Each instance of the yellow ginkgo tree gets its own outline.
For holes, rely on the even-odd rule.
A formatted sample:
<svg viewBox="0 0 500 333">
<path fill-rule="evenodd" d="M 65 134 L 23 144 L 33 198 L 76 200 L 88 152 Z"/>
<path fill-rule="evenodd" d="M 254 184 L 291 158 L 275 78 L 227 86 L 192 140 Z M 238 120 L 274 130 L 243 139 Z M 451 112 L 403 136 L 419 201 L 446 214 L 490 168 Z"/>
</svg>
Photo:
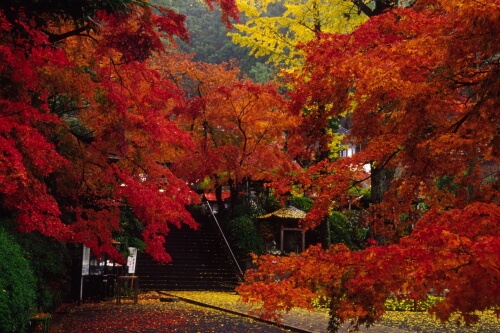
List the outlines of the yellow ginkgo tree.
<svg viewBox="0 0 500 333">
<path fill-rule="evenodd" d="M 234 43 L 250 49 L 250 54 L 257 57 L 268 56 L 268 62 L 280 67 L 288 69 L 292 68 L 296 69 L 301 67 L 303 60 L 303 52 L 296 47 L 300 44 L 321 38 L 321 33 L 347 33 L 369 18 L 364 14 L 350 1 L 336 0 L 237 0 L 237 6 L 246 18 L 245 23 L 233 25 L 237 31 L 229 33 Z"/>
<path fill-rule="evenodd" d="M 325 33 L 348 33 L 367 20 L 369 16 L 354 1 L 336 0 L 237 0 L 237 5 L 242 14 L 244 23 L 234 25 L 237 31 L 229 33 L 234 43 L 249 48 L 249 53 L 256 57 L 267 57 L 268 64 L 286 72 L 301 72 L 304 61 L 304 52 L 299 46 L 315 40 L 319 42 Z M 341 143 L 343 136 L 338 134 L 329 126 L 337 121 L 333 119 L 325 119 L 325 127 L 321 130 L 330 132 L 329 139 L 325 142 L 317 142 L 316 138 L 324 136 L 311 133 L 312 143 L 299 139 L 306 145 L 307 155 L 306 159 L 296 155 L 297 160 L 304 166 L 324 158 L 336 158 L 343 147 Z M 302 126 L 307 126 L 309 110 L 303 110 Z M 325 108 L 325 105 L 309 105 L 305 108 Z"/>
</svg>

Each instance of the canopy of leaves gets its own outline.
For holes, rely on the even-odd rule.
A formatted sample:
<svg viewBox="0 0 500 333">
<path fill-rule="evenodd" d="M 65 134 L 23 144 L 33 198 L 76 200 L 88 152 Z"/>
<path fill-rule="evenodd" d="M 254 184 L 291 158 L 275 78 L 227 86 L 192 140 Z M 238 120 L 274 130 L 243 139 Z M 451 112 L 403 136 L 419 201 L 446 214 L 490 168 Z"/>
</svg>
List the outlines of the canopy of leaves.
<svg viewBox="0 0 500 333">
<path fill-rule="evenodd" d="M 331 33 L 335 32 L 342 33 L 348 32 L 365 20 L 366 16 L 360 14 L 355 6 L 348 1 L 331 0 L 327 1 L 321 0 L 288 0 L 284 1 L 272 0 L 264 0 L 254 1 L 242 0 L 237 2 L 238 6 L 245 18 L 244 24 L 234 24 L 238 32 L 230 33 L 235 43 L 251 49 L 249 53 L 257 57 L 269 55 L 269 61 L 279 66 L 298 68 L 303 62 L 303 51 L 297 47 L 302 43 L 320 38 L 320 33 Z"/>
<path fill-rule="evenodd" d="M 113 259 L 124 260 L 112 244 L 114 235 L 121 230 L 120 222 L 121 208 L 127 204 L 144 225 L 142 236 L 146 242 L 146 251 L 162 262 L 170 259 L 162 245 L 171 225 L 178 227 L 184 222 L 194 228 L 196 224 L 184 207 L 198 199 L 184 181 L 176 177 L 165 165 L 174 161 L 181 151 L 194 147 L 188 133 L 181 130 L 169 117 L 169 112 L 182 101 L 182 92 L 153 68 L 149 59 L 155 52 L 165 50 L 164 41 L 177 36 L 186 39 L 185 17 L 167 8 L 153 7 L 142 1 L 86 1 L 87 6 L 66 6 L 64 2 L 40 1 L 29 3 L 8 0 L 0 6 L 0 151 L 0 203 L 3 214 L 14 217 L 23 232 L 39 231 L 43 235 L 66 241 L 82 243 L 90 247 L 97 256 L 107 252 Z M 237 11 L 232 0 L 208 1 L 210 6 L 217 4 L 223 8 L 224 20 L 235 16 Z"/>
<path fill-rule="evenodd" d="M 364 145 L 364 150 L 350 159 L 342 159 L 333 164 L 323 163 L 307 171 L 311 177 L 324 169 L 325 179 L 335 177 L 347 163 L 352 167 L 343 170 L 349 174 L 365 163 L 372 162 L 380 166 L 389 164 L 398 168 L 399 174 L 385 200 L 387 211 L 397 206 L 399 211 L 391 220 L 397 220 L 402 208 L 410 209 L 414 203 L 423 198 L 428 206 L 444 208 L 449 207 L 463 207 L 468 203 L 479 200 L 498 200 L 495 193 L 498 180 L 494 165 L 498 162 L 498 98 L 494 93 L 498 86 L 498 48 L 495 42 L 495 32 L 489 32 L 496 17 L 472 6 L 466 13 L 473 17 L 469 30 L 484 31 L 480 37 L 468 38 L 470 32 L 464 27 L 459 29 L 454 27 L 464 25 L 462 11 L 452 6 L 446 13 L 431 9 L 421 0 L 420 7 L 401 9 L 373 18 L 350 35 L 332 35 L 320 42 L 311 44 L 306 69 L 310 75 L 299 76 L 294 94 L 295 106 L 299 110 L 306 104 L 310 128 L 325 128 L 329 116 L 334 117 L 349 111 L 353 120 L 351 139 Z M 327 195 L 333 197 L 346 189 L 336 186 Z M 299 133 L 297 143 L 308 137 L 305 133 Z M 317 190 L 327 190 L 316 182 Z M 475 20 L 485 23 L 478 27 Z M 321 110 L 318 105 L 326 106 Z"/>
<path fill-rule="evenodd" d="M 383 301 L 390 295 L 399 295 L 403 298 L 420 299 L 429 292 L 447 292 L 447 297 L 430 311 L 445 321 L 455 311 L 468 323 L 477 320 L 474 311 L 493 307 L 498 310 L 498 288 L 500 256 L 499 140 L 500 72 L 498 35 L 500 6 L 499 1 L 480 1 L 420 0 L 405 8 L 397 8 L 373 17 L 350 34 L 326 34 L 303 48 L 307 55 L 304 70 L 292 78 L 295 89 L 292 94 L 296 113 L 307 109 L 309 125 L 299 130 L 326 129 L 329 118 L 348 113 L 352 116 L 351 141 L 364 144 L 364 151 L 351 157 L 332 161 L 325 160 L 289 179 L 278 191 L 285 194 L 301 185 L 302 192 L 318 196 L 306 222 L 306 226 L 315 226 L 321 222 L 333 206 L 332 200 L 341 205 L 347 202 L 346 192 L 360 180 L 354 177 L 365 163 L 397 170 L 381 203 L 372 206 L 366 222 L 379 243 L 359 252 L 351 252 L 341 245 L 324 252 L 314 248 L 302 256 L 278 259 L 266 257 L 259 262 L 259 270 L 247 280 L 253 283 L 241 287 L 240 291 L 251 300 L 261 299 L 267 309 L 286 308 L 296 304 L 306 304 L 311 296 L 322 294 L 331 298 L 332 332 L 342 323 L 354 318 L 353 326 L 372 324 L 383 312 Z M 303 145 L 308 132 L 295 132 L 297 146 Z"/>
<path fill-rule="evenodd" d="M 174 116 L 179 126 L 192 134 L 196 147 L 191 153 L 186 154 L 175 163 L 174 168 L 177 174 L 194 183 L 200 182 L 207 177 L 216 177 L 219 184 L 233 183 L 238 185 L 244 179 L 272 181 L 280 175 L 284 175 L 296 167 L 286 155 L 284 133 L 295 125 L 294 117 L 288 113 L 283 99 L 271 84 L 257 84 L 245 79 L 240 79 L 240 70 L 229 64 L 219 65 L 193 62 L 182 54 L 176 54 L 177 60 L 170 66 L 163 67 L 164 75 L 171 78 L 187 95 L 186 106 L 176 110 Z"/>
</svg>

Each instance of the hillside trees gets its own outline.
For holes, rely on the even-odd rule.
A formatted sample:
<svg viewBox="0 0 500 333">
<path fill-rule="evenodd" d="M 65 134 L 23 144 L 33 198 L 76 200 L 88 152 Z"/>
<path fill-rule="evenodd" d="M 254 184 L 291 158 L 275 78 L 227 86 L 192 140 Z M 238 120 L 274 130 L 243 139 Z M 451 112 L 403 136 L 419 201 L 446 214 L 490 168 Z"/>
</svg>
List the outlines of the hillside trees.
<svg viewBox="0 0 500 333">
<path fill-rule="evenodd" d="M 149 66 L 150 55 L 165 48 L 161 39 L 170 40 L 174 35 L 187 38 L 183 17 L 166 8 L 152 8 L 146 2 L 112 1 L 86 1 L 82 7 L 47 0 L 34 2 L 4 1 L 0 6 L 0 83 L 2 88 L 0 95 L 0 162 L 0 203 L 3 215 L 15 218 L 21 231 L 36 232 L 62 241 L 82 243 L 90 247 L 97 256 L 107 252 L 114 259 L 123 260 L 112 244 L 113 236 L 121 230 L 120 222 L 121 208 L 127 204 L 144 225 L 142 236 L 146 242 L 146 251 L 159 261 L 169 261 L 162 244 L 171 225 L 180 226 L 183 222 L 195 228 L 195 222 L 184 207 L 197 199 L 185 183 L 164 166 L 175 160 L 180 150 L 192 148 L 189 136 L 168 118 L 168 111 L 178 105 L 183 93 Z M 210 5 L 219 4 L 223 9 L 223 19 L 229 23 L 228 17 L 237 15 L 232 1 L 209 1 Z"/>
<path fill-rule="evenodd" d="M 341 323 L 351 321 L 354 327 L 371 324 L 384 313 L 384 301 L 392 295 L 410 299 L 423 299 L 429 292 L 446 293 L 446 297 L 429 311 L 445 321 L 453 313 L 458 313 L 466 324 L 477 320 L 476 310 L 499 309 L 498 289 L 500 256 L 499 158 L 499 56 L 498 39 L 500 3 L 496 1 L 476 1 L 420 0 L 405 8 L 397 8 L 373 17 L 350 34 L 324 34 L 319 42 L 309 43 L 304 49 L 308 56 L 303 71 L 294 78 L 295 88 L 292 94 L 296 110 L 308 109 L 313 119 L 323 120 L 310 126 L 325 127 L 324 119 L 351 112 L 353 122 L 350 139 L 366 145 L 360 154 L 334 161 L 325 160 L 289 179 L 279 191 L 286 193 L 292 188 L 317 195 L 314 205 L 305 222 L 306 226 L 313 227 L 322 221 L 334 204 L 345 203 L 347 190 L 356 183 L 352 174 L 366 163 L 397 171 L 381 201 L 371 207 L 366 222 L 372 232 L 372 247 L 353 253 L 341 244 L 324 251 L 314 247 L 302 255 L 284 258 L 264 257 L 258 260 L 259 270 L 248 276 L 248 283 L 240 288 L 240 292 L 251 301 L 263 301 L 266 310 L 285 309 L 292 305 L 307 305 L 312 296 L 322 295 L 331 300 L 331 331 L 336 331 Z M 277 294 L 280 303 L 271 302 Z"/>
<path fill-rule="evenodd" d="M 189 43 L 179 43 L 178 49 L 189 54 L 194 53 L 193 60 L 197 62 L 203 62 L 215 64 L 226 63 L 237 60 L 239 68 L 245 73 L 254 78 L 259 79 L 250 72 L 259 60 L 248 55 L 246 50 L 231 42 L 231 38 L 227 36 L 228 30 L 224 25 L 220 24 L 220 9 L 210 10 L 205 1 L 201 0 L 182 1 L 182 2 L 170 0 L 156 0 L 154 3 L 173 9 L 177 12 L 186 15 L 186 24 L 189 34 Z"/>
</svg>

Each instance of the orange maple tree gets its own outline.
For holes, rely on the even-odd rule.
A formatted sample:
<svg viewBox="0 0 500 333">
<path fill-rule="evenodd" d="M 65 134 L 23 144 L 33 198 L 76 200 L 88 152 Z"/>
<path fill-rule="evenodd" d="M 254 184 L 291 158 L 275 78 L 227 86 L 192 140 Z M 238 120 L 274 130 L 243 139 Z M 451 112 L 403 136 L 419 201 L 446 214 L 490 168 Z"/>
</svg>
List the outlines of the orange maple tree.
<svg viewBox="0 0 500 333">
<path fill-rule="evenodd" d="M 301 140 L 320 141 L 319 137 L 309 137 L 308 133 L 321 133 L 331 119 L 342 116 L 352 119 L 349 139 L 363 146 L 363 151 L 349 158 L 321 161 L 279 185 L 281 194 L 300 189 L 306 194 L 314 193 L 317 197 L 313 208 L 304 222 L 305 227 L 315 227 L 335 208 L 347 201 L 347 191 L 361 179 L 354 179 L 354 173 L 368 163 L 372 166 L 372 177 L 382 169 L 394 171 L 380 200 L 371 206 L 365 220 L 373 238 L 365 250 L 353 253 L 341 244 L 325 250 L 314 246 L 301 255 L 286 257 L 265 256 L 257 260 L 259 270 L 248 273 L 247 282 L 238 289 L 247 301 L 263 303 L 263 313 L 311 303 L 312 297 L 323 296 L 331 300 L 331 331 L 336 331 L 341 323 L 350 321 L 355 328 L 373 323 L 384 313 L 384 303 L 388 296 L 420 300 L 431 292 L 447 296 L 429 310 L 444 321 L 457 312 L 467 324 L 477 320 L 476 310 L 494 309 L 499 313 L 500 248 L 499 105 L 500 72 L 498 35 L 500 1 L 416 0 L 409 7 L 392 9 L 373 17 L 351 34 L 323 36 L 320 42 L 303 46 L 308 55 L 302 76 L 289 79 L 294 86 L 292 108 L 301 113 L 308 126 L 299 127 L 303 132 L 294 133 L 296 151 L 300 151 Z"/>
<path fill-rule="evenodd" d="M 15 219 L 21 232 L 37 232 L 59 240 L 85 244 L 98 256 L 107 253 L 114 259 L 124 260 L 113 245 L 113 239 L 122 229 L 121 219 L 123 208 L 127 205 L 142 223 L 142 236 L 146 244 L 146 251 L 159 261 L 171 260 L 163 246 L 169 228 L 184 223 L 196 229 L 196 223 L 185 208 L 198 199 L 185 182 L 173 174 L 167 165 L 175 160 L 179 150 L 190 150 L 193 145 L 189 133 L 182 130 L 168 117 L 170 110 L 181 103 L 182 92 L 150 65 L 151 55 L 160 54 L 166 49 L 163 40 L 172 40 L 173 36 L 189 39 L 184 25 L 185 17 L 165 8 L 153 7 L 146 1 L 83 1 L 81 6 L 51 1 L 21 2 L 8 0 L 0 4 L 0 204 L 2 216 Z M 237 10 L 232 0 L 208 1 L 210 5 L 219 4 L 224 10 L 223 18 L 229 25 L 229 17 L 236 18 Z"/>
<path fill-rule="evenodd" d="M 221 185 L 229 185 L 233 199 L 237 197 L 238 188 L 244 180 L 263 181 L 272 181 L 296 168 L 294 164 L 285 152 L 286 137 L 285 132 L 294 127 L 297 121 L 294 116 L 288 113 L 284 99 L 272 84 L 257 84 L 245 78 L 241 78 L 242 74 L 233 64 L 223 64 L 219 65 L 194 62 L 184 55 L 177 54 L 178 59 L 171 68 L 163 68 L 164 74 L 172 79 L 185 93 L 185 107 L 174 110 L 175 119 L 182 128 L 191 133 L 195 141 L 196 148 L 175 162 L 174 169 L 177 174 L 195 184 L 207 178 L 212 178 L 208 190 Z"/>
</svg>

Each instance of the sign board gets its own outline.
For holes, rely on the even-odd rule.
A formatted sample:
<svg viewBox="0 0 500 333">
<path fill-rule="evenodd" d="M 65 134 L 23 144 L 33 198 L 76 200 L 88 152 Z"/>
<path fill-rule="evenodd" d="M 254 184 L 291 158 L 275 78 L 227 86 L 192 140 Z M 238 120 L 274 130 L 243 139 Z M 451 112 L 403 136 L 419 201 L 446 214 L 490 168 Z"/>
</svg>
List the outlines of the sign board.
<svg viewBox="0 0 500 333">
<path fill-rule="evenodd" d="M 128 249 L 130 254 L 129 255 L 127 259 L 128 273 L 130 274 L 134 274 L 135 272 L 136 263 L 137 257 L 137 248 L 133 247 L 129 247 Z"/>
<path fill-rule="evenodd" d="M 82 276 L 84 276 L 89 275 L 90 269 L 90 248 L 83 246 L 82 259 Z"/>
</svg>

